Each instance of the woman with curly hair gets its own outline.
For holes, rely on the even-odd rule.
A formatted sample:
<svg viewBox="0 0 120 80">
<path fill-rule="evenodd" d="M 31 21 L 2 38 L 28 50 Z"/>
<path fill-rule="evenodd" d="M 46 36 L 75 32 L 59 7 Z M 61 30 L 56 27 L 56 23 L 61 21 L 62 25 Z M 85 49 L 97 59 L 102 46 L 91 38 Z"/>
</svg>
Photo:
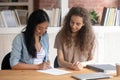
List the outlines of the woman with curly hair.
<svg viewBox="0 0 120 80">
<path fill-rule="evenodd" d="M 80 70 L 84 67 L 91 61 L 93 60 L 93 55 L 95 47 L 95 36 L 91 26 L 91 22 L 89 16 L 89 14 L 87 10 L 81 7 L 72 7 L 69 11 L 67 15 L 66 15 L 64 20 L 63 22 L 63 26 L 62 28 L 58 33 L 56 37 L 54 46 L 57 50 L 57 60 L 60 67 L 64 67 L 69 68 L 75 70 Z"/>
</svg>

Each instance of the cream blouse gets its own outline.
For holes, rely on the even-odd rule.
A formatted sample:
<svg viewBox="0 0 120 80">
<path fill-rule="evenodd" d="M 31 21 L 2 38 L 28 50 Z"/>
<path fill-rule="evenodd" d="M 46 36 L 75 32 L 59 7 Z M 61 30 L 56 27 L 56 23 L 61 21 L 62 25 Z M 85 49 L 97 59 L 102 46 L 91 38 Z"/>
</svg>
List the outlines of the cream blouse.
<svg viewBox="0 0 120 80">
<path fill-rule="evenodd" d="M 93 53 L 89 51 L 85 51 L 83 56 L 82 52 L 79 50 L 81 49 L 79 49 L 73 44 L 75 44 L 72 40 L 72 45 L 69 49 L 61 40 L 61 36 L 60 33 L 58 33 L 55 40 L 54 47 L 54 48 L 62 50 L 63 52 L 64 57 L 65 61 L 73 63 L 74 62 L 78 61 L 82 62 L 87 61 L 89 57 L 89 56 Z"/>
</svg>

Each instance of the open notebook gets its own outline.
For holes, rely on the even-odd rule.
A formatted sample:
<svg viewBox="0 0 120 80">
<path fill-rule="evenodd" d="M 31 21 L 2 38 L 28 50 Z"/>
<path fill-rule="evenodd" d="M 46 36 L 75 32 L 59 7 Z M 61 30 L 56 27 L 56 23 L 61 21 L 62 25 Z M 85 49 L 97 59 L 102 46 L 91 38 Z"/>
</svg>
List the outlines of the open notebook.
<svg viewBox="0 0 120 80">
<path fill-rule="evenodd" d="M 111 73 L 116 73 L 116 67 L 114 65 L 108 64 L 91 64 L 87 65 L 87 68 L 95 70 L 100 72 Z"/>
<path fill-rule="evenodd" d="M 113 77 L 105 73 L 99 72 L 95 73 L 91 73 L 87 74 L 76 74 L 72 75 L 72 77 L 80 80 L 93 80 L 100 79 L 109 78 Z"/>
</svg>

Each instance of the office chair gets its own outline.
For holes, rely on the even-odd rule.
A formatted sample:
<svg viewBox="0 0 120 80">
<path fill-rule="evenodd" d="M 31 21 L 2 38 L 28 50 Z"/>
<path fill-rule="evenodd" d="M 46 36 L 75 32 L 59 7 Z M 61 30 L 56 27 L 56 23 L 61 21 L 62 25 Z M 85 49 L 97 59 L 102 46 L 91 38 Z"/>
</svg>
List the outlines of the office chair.
<svg viewBox="0 0 120 80">
<path fill-rule="evenodd" d="M 11 69 L 10 62 L 9 60 L 11 52 L 7 53 L 9 54 L 6 54 L 2 61 L 1 68 L 1 70 L 4 70 Z"/>
<path fill-rule="evenodd" d="M 58 68 L 59 66 L 57 59 L 57 55 L 54 61 L 54 68 Z"/>
</svg>

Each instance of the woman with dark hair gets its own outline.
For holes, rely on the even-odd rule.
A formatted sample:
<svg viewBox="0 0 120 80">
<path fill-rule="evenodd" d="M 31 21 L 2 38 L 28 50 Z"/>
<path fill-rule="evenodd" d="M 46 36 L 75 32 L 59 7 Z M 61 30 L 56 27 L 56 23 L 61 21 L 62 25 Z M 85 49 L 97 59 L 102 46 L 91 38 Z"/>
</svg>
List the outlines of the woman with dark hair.
<svg viewBox="0 0 120 80">
<path fill-rule="evenodd" d="M 63 22 L 63 26 L 62 28 L 58 33 L 56 37 L 54 47 L 57 48 L 57 57 L 58 63 L 60 67 L 65 67 L 75 70 L 80 70 L 84 67 L 85 67 L 87 63 L 91 61 L 92 62 L 94 50 L 95 44 L 95 36 L 92 29 L 88 12 L 87 10 L 81 7 L 72 7 L 69 11 L 67 15 L 66 15 L 64 20 Z"/>
<path fill-rule="evenodd" d="M 22 70 L 23 69 L 28 70 L 32 70 L 47 69 L 51 68 L 49 61 L 48 55 L 49 49 L 49 40 L 47 32 L 47 28 L 49 24 L 49 18 L 46 12 L 40 9 L 35 11 L 30 15 L 30 16 L 27 22 L 27 25 L 24 31 L 16 36 L 13 41 L 11 54 L 10 61 L 11 68 L 14 69 Z"/>
</svg>

